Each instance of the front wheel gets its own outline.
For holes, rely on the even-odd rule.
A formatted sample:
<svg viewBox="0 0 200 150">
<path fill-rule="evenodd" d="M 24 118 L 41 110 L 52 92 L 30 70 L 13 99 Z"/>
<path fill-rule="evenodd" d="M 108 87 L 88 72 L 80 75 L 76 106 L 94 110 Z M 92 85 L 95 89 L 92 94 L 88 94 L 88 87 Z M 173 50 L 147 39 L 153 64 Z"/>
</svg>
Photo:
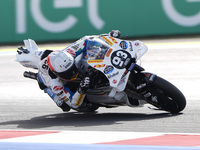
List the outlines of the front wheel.
<svg viewBox="0 0 200 150">
<path fill-rule="evenodd" d="M 146 87 L 146 92 L 147 92 L 151 94 L 151 96 L 147 97 L 146 98 L 147 102 L 166 111 L 168 111 L 172 113 L 177 113 L 181 111 L 185 108 L 186 104 L 186 100 L 184 96 L 181 91 L 172 84 L 164 79 L 160 77 L 156 76 L 153 82 L 149 84 L 150 85 Z"/>
</svg>

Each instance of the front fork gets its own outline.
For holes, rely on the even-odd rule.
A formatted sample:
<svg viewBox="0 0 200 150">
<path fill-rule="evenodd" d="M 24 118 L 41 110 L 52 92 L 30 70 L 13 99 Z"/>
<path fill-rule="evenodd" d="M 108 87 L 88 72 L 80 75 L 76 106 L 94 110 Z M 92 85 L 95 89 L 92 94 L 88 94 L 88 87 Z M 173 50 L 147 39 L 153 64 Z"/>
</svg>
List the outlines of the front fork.
<svg viewBox="0 0 200 150">
<path fill-rule="evenodd" d="M 130 81 L 138 86 L 142 84 L 149 84 L 153 83 L 157 75 L 156 75 L 152 73 L 147 72 L 143 72 L 145 69 L 140 66 L 136 64 L 135 64 L 133 69 L 131 70 L 131 74 L 129 78 Z"/>
<path fill-rule="evenodd" d="M 148 92 L 148 86 L 150 86 L 154 81 L 156 79 L 156 75 L 152 73 L 144 72 L 144 68 L 136 64 L 135 64 L 134 68 L 131 72 L 127 85 L 126 89 L 125 89 L 127 94 L 132 97 L 143 100 L 146 100 L 148 102 L 151 98 L 151 94 L 152 93 Z"/>
</svg>

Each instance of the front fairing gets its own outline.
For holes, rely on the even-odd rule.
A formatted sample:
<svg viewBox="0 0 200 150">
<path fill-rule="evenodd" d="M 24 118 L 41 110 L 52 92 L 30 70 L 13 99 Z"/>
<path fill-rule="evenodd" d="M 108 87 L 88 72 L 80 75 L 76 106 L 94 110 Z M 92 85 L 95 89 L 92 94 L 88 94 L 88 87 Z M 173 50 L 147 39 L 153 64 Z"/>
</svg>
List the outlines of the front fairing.
<svg viewBox="0 0 200 150">
<path fill-rule="evenodd" d="M 143 45 L 140 41 L 130 42 L 132 41 L 127 41 L 116 38 L 115 38 L 108 36 L 104 36 L 100 37 L 95 37 L 86 41 L 86 52 L 83 58 L 87 61 L 87 64 L 100 71 L 106 76 L 109 81 L 111 87 L 113 87 L 117 89 L 117 91 L 123 91 L 126 85 L 130 72 L 126 73 L 126 67 L 130 60 L 133 58 L 139 59 L 146 51 L 146 50 L 141 52 L 141 49 Z"/>
</svg>

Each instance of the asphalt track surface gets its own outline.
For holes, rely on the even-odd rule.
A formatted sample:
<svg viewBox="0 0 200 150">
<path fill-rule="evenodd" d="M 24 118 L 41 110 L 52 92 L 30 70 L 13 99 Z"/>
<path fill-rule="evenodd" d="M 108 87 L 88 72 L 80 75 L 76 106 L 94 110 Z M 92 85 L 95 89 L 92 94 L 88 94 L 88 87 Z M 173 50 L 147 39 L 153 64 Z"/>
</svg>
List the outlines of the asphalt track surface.
<svg viewBox="0 0 200 150">
<path fill-rule="evenodd" d="M 70 130 L 79 131 L 111 131 L 146 132 L 188 133 L 200 133 L 200 68 L 200 37 L 195 38 L 155 39 L 141 40 L 149 47 L 149 51 L 142 57 L 142 65 L 148 72 L 152 72 L 166 79 L 178 87 L 185 95 L 187 102 L 186 108 L 180 114 L 173 115 L 166 112 L 153 110 L 148 108 L 151 105 L 145 105 L 144 107 L 140 108 L 121 107 L 109 109 L 105 108 L 100 108 L 97 112 L 88 114 L 79 113 L 72 111 L 66 113 L 62 112 L 46 94 L 38 88 L 37 82 L 23 77 L 23 72 L 31 69 L 25 68 L 15 61 L 14 47 L 1 47 L 0 58 L 0 130 L 8 129 L 15 130 L 59 130 L 66 131 Z M 49 45 L 39 45 L 42 49 L 49 48 L 57 49 L 65 47 L 65 44 Z"/>
</svg>

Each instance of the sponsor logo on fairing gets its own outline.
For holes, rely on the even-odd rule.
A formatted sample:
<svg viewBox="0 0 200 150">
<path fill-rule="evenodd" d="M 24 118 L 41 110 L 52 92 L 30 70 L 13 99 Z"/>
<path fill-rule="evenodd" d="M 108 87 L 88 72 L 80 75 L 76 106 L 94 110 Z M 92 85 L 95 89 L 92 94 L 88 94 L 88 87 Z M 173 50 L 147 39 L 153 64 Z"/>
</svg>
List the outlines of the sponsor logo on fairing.
<svg viewBox="0 0 200 150">
<path fill-rule="evenodd" d="M 113 42 L 117 44 L 118 42 L 114 39 L 116 38 L 110 37 L 109 37 Z"/>
<path fill-rule="evenodd" d="M 127 49 L 128 45 L 126 41 L 121 41 L 119 45 L 122 49 Z"/>
<path fill-rule="evenodd" d="M 129 46 L 130 46 L 129 50 L 132 51 L 133 51 L 132 42 L 129 41 Z"/>
<path fill-rule="evenodd" d="M 75 50 L 72 50 L 68 48 L 67 50 L 66 48 L 66 52 L 67 52 L 73 56 L 75 56 L 76 55 L 74 51 Z"/>
<path fill-rule="evenodd" d="M 106 66 L 106 68 L 104 69 L 104 73 L 107 74 L 111 73 L 114 69 L 114 67 L 110 65 Z"/>
<path fill-rule="evenodd" d="M 116 84 L 117 82 L 116 78 L 115 80 L 114 78 L 113 83 Z"/>
<path fill-rule="evenodd" d="M 106 54 L 106 57 L 109 57 L 111 52 L 112 52 L 113 49 L 111 47 Z"/>
<path fill-rule="evenodd" d="M 112 46 L 113 44 L 109 39 L 104 36 L 101 37 L 108 43 L 108 44 Z"/>
<path fill-rule="evenodd" d="M 136 41 L 135 46 L 139 46 L 139 43 L 137 42 Z"/>
<path fill-rule="evenodd" d="M 79 44 L 74 44 L 76 45 L 72 45 L 71 47 L 76 50 L 78 50 L 79 46 Z"/>
<path fill-rule="evenodd" d="M 119 74 L 119 72 L 114 73 L 109 75 L 108 76 L 109 79 Z"/>
<path fill-rule="evenodd" d="M 98 64 L 93 67 L 95 68 L 101 68 L 105 67 L 105 64 L 100 64 L 102 65 Z"/>
<path fill-rule="evenodd" d="M 102 60 L 87 60 L 87 63 L 102 63 L 104 61 Z"/>
</svg>

